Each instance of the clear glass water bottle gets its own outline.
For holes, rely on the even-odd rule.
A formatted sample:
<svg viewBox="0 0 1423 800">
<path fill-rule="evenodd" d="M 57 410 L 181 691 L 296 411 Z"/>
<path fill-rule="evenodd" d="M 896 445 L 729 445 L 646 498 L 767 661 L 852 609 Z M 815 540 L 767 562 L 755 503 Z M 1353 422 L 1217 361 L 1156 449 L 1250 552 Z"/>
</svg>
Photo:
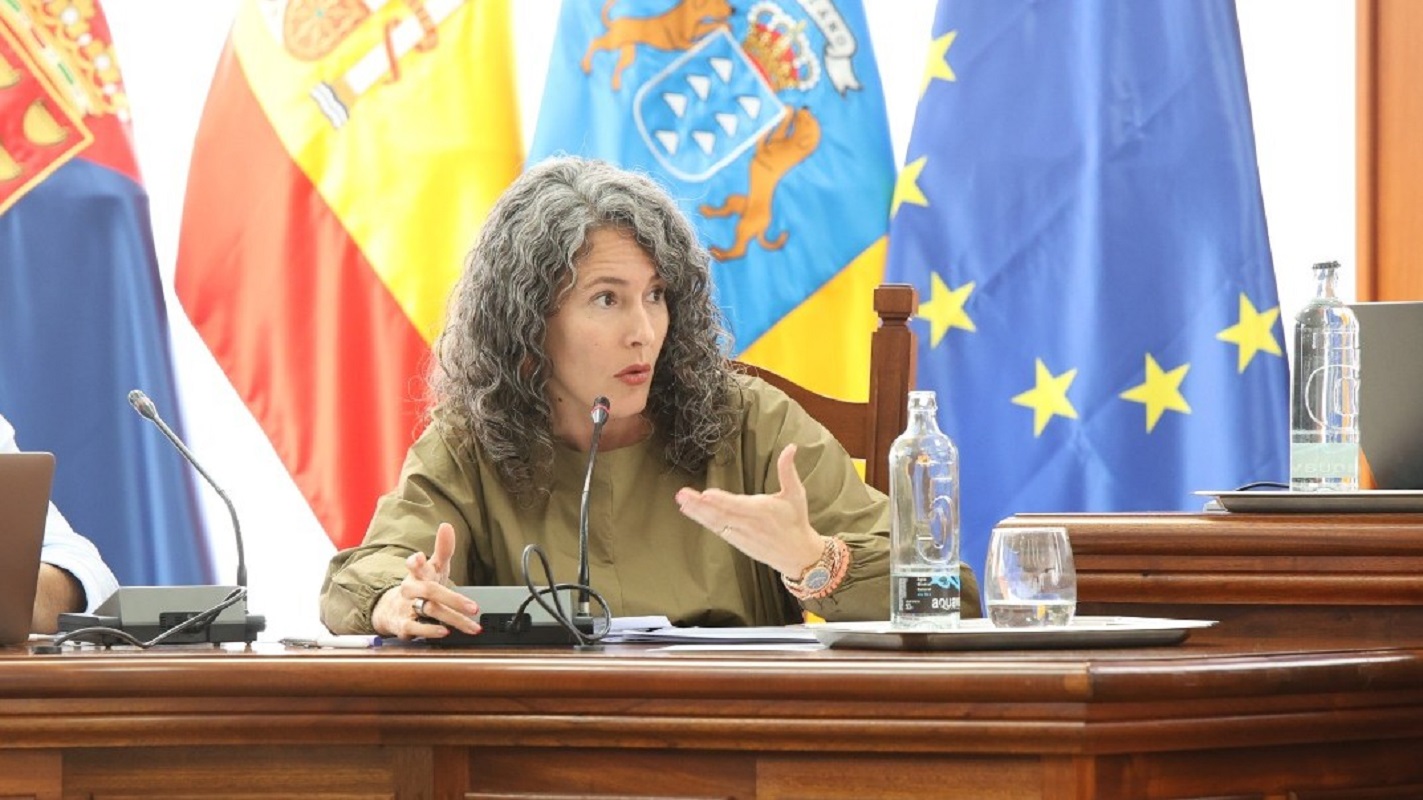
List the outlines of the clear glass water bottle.
<svg viewBox="0 0 1423 800">
<path fill-rule="evenodd" d="M 1292 376 L 1291 413 L 1290 486 L 1293 491 L 1353 491 L 1359 488 L 1359 324 L 1354 314 L 1337 295 L 1338 261 L 1313 264 L 1316 294 L 1295 318 L 1295 369 Z"/>
<path fill-rule="evenodd" d="M 940 629 L 957 627 L 960 616 L 961 595 L 960 570 L 960 525 L 958 455 L 953 442 L 938 428 L 936 395 L 931 391 L 912 391 L 908 399 L 908 428 L 894 442 L 889 454 L 892 550 L 891 557 L 891 622 L 894 627 Z"/>
</svg>

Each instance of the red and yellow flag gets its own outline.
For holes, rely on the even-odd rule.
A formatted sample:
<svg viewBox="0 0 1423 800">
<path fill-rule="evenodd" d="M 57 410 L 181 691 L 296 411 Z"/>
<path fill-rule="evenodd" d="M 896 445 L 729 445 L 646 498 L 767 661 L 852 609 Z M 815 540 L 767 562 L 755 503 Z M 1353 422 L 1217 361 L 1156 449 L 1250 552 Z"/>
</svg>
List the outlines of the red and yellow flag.
<svg viewBox="0 0 1423 800">
<path fill-rule="evenodd" d="M 512 68 L 509 10 L 506 0 L 287 0 L 279 2 L 246 1 L 241 7 L 216 74 L 195 142 L 179 247 L 175 289 L 188 315 L 267 434 L 337 547 L 359 543 L 378 497 L 392 486 L 405 452 L 419 430 L 430 347 L 442 324 L 445 301 L 491 204 L 520 171 L 522 159 Z"/>
</svg>

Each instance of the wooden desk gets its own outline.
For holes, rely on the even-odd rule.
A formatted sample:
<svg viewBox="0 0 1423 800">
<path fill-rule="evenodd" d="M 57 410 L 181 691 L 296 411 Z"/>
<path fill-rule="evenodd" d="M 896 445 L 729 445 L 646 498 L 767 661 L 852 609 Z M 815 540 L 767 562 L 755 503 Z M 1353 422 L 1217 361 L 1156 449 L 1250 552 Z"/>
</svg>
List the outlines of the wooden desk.
<svg viewBox="0 0 1423 800">
<path fill-rule="evenodd" d="M 1364 646 L 1405 641 L 1423 643 L 1423 514 L 1306 515 L 1302 514 L 1157 514 L 1021 514 L 1004 521 L 1004 525 L 1060 525 L 1068 529 L 1078 574 L 1080 613 L 1210 618 L 1230 622 L 1203 634 L 1208 638 L 1254 639 L 1309 634 L 1341 645 Z"/>
<path fill-rule="evenodd" d="M 486 651 L 447 653 L 390 647 L 371 651 L 193 650 L 32 655 L 20 647 L 0 651 L 0 796 L 127 798 L 228 797 L 406 798 L 711 797 L 764 798 L 1315 798 L 1423 796 L 1423 648 L 1336 649 L 1306 642 L 1230 643 L 1193 640 L 1156 649 L 962 654 L 891 654 L 849 651 L 707 655 L 612 647 L 601 653 Z"/>
</svg>

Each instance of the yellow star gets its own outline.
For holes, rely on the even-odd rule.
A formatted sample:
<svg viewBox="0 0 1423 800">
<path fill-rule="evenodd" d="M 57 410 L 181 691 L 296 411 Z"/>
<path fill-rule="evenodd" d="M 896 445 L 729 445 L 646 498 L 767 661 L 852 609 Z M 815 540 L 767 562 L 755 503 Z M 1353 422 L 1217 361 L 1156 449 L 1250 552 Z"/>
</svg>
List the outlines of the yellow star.
<svg viewBox="0 0 1423 800">
<path fill-rule="evenodd" d="M 1179 387 L 1190 367 L 1189 362 L 1168 372 L 1163 371 L 1149 352 L 1146 356 L 1146 378 L 1144 382 L 1119 395 L 1124 399 L 1145 404 L 1147 413 L 1146 429 L 1148 433 L 1152 431 L 1166 409 L 1190 414 L 1191 409 L 1180 392 Z"/>
<path fill-rule="evenodd" d="M 1040 358 L 1035 360 L 1035 387 L 1012 398 L 1012 403 L 1034 409 L 1034 435 L 1038 438 L 1054 414 L 1075 420 L 1079 416 L 1067 396 L 1067 392 L 1076 376 L 1077 369 L 1071 369 L 1058 376 L 1053 376 Z"/>
<path fill-rule="evenodd" d="M 931 276 L 931 297 L 929 301 L 920 304 L 917 316 L 928 321 L 931 327 L 931 347 L 936 347 L 949 329 L 955 327 L 970 331 L 977 331 L 974 323 L 965 310 L 966 301 L 974 289 L 975 283 L 971 281 L 956 289 L 950 289 L 936 271 Z"/>
<path fill-rule="evenodd" d="M 892 200 L 891 216 L 895 215 L 902 202 L 906 202 L 927 207 L 930 203 L 918 186 L 917 181 L 927 162 L 927 155 L 905 165 L 898 177 L 895 187 Z"/>
<path fill-rule="evenodd" d="M 1259 313 L 1243 291 L 1239 297 L 1239 321 L 1234 325 L 1218 333 L 1216 339 L 1238 345 L 1238 373 L 1243 373 L 1255 354 L 1261 351 L 1283 357 L 1281 349 L 1274 336 L 1273 327 L 1279 315 L 1278 306 Z"/>
<path fill-rule="evenodd" d="M 924 94 L 933 79 L 938 78 L 950 81 L 956 81 L 956 77 L 947 60 L 947 53 L 957 35 L 957 31 L 950 31 L 944 35 L 932 40 L 923 76 L 920 97 Z"/>
</svg>

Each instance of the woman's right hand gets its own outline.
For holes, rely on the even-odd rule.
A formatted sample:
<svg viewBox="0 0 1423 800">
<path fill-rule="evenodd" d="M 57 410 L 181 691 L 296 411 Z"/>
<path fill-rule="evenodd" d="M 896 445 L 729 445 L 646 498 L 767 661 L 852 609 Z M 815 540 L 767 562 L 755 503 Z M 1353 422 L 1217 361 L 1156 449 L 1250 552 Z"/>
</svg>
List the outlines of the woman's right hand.
<svg viewBox="0 0 1423 800">
<path fill-rule="evenodd" d="M 463 596 L 447 584 L 455 545 L 454 530 L 450 524 L 441 522 L 436 533 L 434 552 L 428 559 L 422 551 L 412 554 L 406 561 L 408 573 L 400 584 L 384 592 L 378 600 L 372 612 L 372 625 L 376 633 L 382 636 L 410 639 L 418 637 L 441 638 L 448 635 L 451 627 L 469 634 L 478 634 L 482 629 L 473 618 L 480 611 L 476 602 Z"/>
</svg>

